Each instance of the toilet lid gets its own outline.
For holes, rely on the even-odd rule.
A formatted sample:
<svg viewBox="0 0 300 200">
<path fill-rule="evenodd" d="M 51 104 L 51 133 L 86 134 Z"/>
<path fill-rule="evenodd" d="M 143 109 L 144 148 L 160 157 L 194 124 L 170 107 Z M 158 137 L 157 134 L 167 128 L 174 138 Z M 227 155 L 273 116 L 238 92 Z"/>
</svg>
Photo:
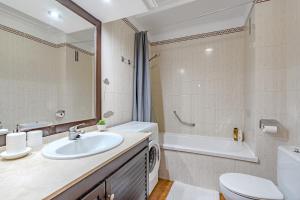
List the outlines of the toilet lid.
<svg viewBox="0 0 300 200">
<path fill-rule="evenodd" d="M 266 179 L 261 178 L 249 175 L 236 173 L 228 173 L 221 176 L 220 177 L 220 183 L 225 187 L 232 192 L 245 197 L 256 199 L 278 200 L 283 200 L 283 196 L 282 194 L 272 182 Z"/>
</svg>

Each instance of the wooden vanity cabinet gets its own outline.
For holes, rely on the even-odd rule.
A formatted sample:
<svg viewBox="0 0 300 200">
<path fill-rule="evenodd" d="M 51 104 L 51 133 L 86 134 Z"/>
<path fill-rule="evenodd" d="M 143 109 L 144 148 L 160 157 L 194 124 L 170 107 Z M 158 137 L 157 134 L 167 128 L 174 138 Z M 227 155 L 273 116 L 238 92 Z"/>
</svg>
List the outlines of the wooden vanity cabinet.
<svg viewBox="0 0 300 200">
<path fill-rule="evenodd" d="M 82 200 L 105 200 L 106 197 L 105 192 L 105 182 L 101 184 L 94 189 L 83 197 L 83 198 L 80 199 Z"/>
<path fill-rule="evenodd" d="M 147 162 L 146 151 L 139 154 L 118 170 L 106 179 L 105 184 L 106 182 L 106 190 L 107 196 L 112 198 L 114 200 L 143 200 L 147 199 Z"/>
<path fill-rule="evenodd" d="M 147 139 L 133 148 L 96 171 L 58 195 L 49 199 L 62 200 L 148 200 L 148 141 Z"/>
</svg>

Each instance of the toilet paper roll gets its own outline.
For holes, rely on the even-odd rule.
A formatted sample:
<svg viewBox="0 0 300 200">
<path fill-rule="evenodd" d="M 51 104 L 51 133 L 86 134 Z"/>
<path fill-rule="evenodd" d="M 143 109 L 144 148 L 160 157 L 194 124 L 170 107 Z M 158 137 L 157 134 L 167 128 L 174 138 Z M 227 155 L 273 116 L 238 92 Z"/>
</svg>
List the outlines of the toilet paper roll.
<svg viewBox="0 0 300 200">
<path fill-rule="evenodd" d="M 12 154 L 21 152 L 26 150 L 26 133 L 24 132 L 21 132 L 17 133 L 11 133 L 6 135 L 6 151 L 8 154 Z"/>
<path fill-rule="evenodd" d="M 37 147 L 42 145 L 43 143 L 43 138 L 42 140 L 43 132 L 41 130 L 37 130 L 35 131 L 31 131 L 27 133 L 27 146 L 32 147 Z"/>
<path fill-rule="evenodd" d="M 276 126 L 264 126 L 263 131 L 265 133 L 269 133 L 276 134 L 278 131 L 278 127 Z"/>
</svg>

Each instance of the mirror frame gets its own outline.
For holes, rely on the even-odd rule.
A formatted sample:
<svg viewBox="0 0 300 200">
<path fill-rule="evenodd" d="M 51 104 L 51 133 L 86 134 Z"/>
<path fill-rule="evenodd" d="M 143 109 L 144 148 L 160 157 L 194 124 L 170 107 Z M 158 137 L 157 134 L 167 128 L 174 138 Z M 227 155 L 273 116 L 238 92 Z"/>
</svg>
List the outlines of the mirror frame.
<svg viewBox="0 0 300 200">
<path fill-rule="evenodd" d="M 77 121 L 65 123 L 63 124 L 54 125 L 55 129 L 55 132 L 50 132 L 46 135 L 50 135 L 67 131 L 70 127 L 79 124 L 83 123 L 86 125 L 83 127 L 95 125 L 100 120 L 102 115 L 101 110 L 101 32 L 102 22 L 96 18 L 77 4 L 70 0 L 55 0 L 79 16 L 83 18 L 92 24 L 96 27 L 96 53 L 95 51 L 96 59 L 96 85 L 95 87 L 96 91 L 95 95 L 96 99 L 95 112 L 95 118 L 91 119 Z"/>
<path fill-rule="evenodd" d="M 86 124 L 83 127 L 96 125 L 97 121 L 101 119 L 102 114 L 101 113 L 101 32 L 102 22 L 93 16 L 88 12 L 72 1 L 70 0 L 55 0 L 79 16 L 83 18 L 92 24 L 96 27 L 96 53 L 95 51 L 96 59 L 96 72 L 95 76 L 96 83 L 95 90 L 96 88 L 95 97 L 96 97 L 95 104 L 95 109 L 96 107 L 95 114 L 95 118 L 91 119 L 76 121 L 65 123 L 50 126 L 41 128 L 38 128 L 38 130 L 43 130 L 43 137 L 48 136 L 67 131 L 70 127 L 78 124 L 82 123 Z M 6 142 L 5 140 L 6 136 L 4 136 L 6 135 L 0 136 L 0 146 L 4 146 Z M 28 131 L 35 130 L 37 129 L 32 129 L 30 130 L 26 130 L 26 132 Z"/>
</svg>

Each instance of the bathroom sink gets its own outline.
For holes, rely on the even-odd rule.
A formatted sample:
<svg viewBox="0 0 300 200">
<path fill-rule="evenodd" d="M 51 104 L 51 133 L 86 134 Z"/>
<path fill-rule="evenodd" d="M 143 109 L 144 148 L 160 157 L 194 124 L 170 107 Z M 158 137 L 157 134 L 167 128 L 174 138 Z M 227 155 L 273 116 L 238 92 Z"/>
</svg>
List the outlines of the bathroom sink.
<svg viewBox="0 0 300 200">
<path fill-rule="evenodd" d="M 42 150 L 42 155 L 50 159 L 57 159 L 61 160 L 68 159 L 72 159 L 84 157 L 93 155 L 105 152 L 114 148 L 121 144 L 123 141 L 123 136 L 114 133 L 108 132 L 87 132 L 89 133 L 82 134 L 80 138 L 76 140 L 70 140 L 66 137 L 55 141 L 46 145 Z"/>
</svg>

